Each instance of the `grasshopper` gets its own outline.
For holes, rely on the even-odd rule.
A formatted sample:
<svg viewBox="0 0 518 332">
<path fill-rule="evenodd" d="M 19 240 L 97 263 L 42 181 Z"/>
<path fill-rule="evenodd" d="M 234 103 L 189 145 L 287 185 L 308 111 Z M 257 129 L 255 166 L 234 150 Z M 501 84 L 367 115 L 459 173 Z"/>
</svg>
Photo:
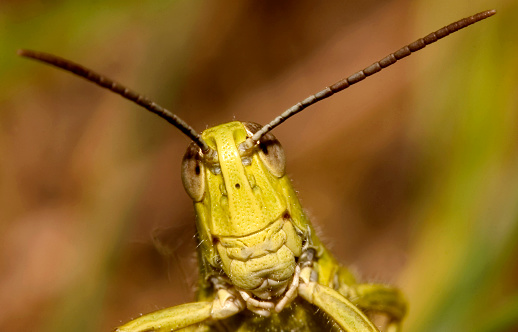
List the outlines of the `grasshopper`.
<svg viewBox="0 0 518 332">
<path fill-rule="evenodd" d="M 367 315 L 372 312 L 384 314 L 387 318 L 386 331 L 399 332 L 407 310 L 407 303 L 399 289 L 384 285 L 358 283 L 350 271 L 339 264 L 317 236 L 301 205 L 286 173 L 286 158 L 279 142 L 270 131 L 292 116 L 313 104 L 343 90 L 403 58 L 452 33 L 495 14 L 495 10 L 488 10 L 455 22 L 409 44 L 360 71 L 310 96 L 287 110 L 265 126 L 249 122 L 231 122 L 207 129 L 200 134 L 178 117 L 149 99 L 89 69 L 65 59 L 50 54 L 20 49 L 20 55 L 38 60 L 71 72 L 112 91 L 158 115 L 175 126 L 192 140 L 182 161 L 182 180 L 187 193 L 193 201 L 196 217 L 199 269 L 198 291 L 195 302 L 164 309 L 141 316 L 117 328 L 118 332 L 171 331 L 319 331 L 323 329 L 345 331 L 371 332 L 380 331 Z"/>
</svg>

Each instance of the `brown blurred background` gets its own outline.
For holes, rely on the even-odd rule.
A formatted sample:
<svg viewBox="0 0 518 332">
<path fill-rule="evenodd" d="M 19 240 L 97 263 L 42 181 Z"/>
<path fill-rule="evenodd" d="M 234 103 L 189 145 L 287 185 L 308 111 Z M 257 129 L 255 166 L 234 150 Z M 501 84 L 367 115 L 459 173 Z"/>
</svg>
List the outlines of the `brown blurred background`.
<svg viewBox="0 0 518 332">
<path fill-rule="evenodd" d="M 353 268 L 363 280 L 398 285 L 408 297 L 411 307 L 404 331 L 518 331 L 518 61 L 518 2 L 510 0 L 366 1 L 206 1 L 202 0 L 0 1 L 0 256 L 0 331 L 107 331 L 139 314 L 193 300 L 196 278 L 193 209 L 180 181 L 180 162 L 189 140 L 164 121 L 127 101 L 68 74 L 15 56 L 16 48 L 29 48 L 58 54 L 84 64 L 143 93 L 174 112 L 198 130 L 237 119 L 265 123 L 301 99 L 389 54 L 398 48 L 453 21 L 493 7 L 499 11 L 496 16 L 453 35 L 340 94 L 317 104 L 273 131 L 286 150 L 289 173 L 307 211 L 338 259 Z"/>
</svg>

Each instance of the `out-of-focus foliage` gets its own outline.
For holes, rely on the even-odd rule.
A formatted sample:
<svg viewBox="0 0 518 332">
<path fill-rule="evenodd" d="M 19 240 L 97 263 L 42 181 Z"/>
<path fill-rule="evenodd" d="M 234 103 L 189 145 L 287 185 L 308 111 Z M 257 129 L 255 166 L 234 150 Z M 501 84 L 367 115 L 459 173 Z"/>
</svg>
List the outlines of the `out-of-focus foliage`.
<svg viewBox="0 0 518 332">
<path fill-rule="evenodd" d="M 449 41 L 439 50 L 435 49 L 420 59 L 420 79 L 416 82 L 420 88 L 415 97 L 417 111 L 413 128 L 420 146 L 421 191 L 419 201 L 413 208 L 414 234 L 409 259 L 402 279 L 412 301 L 412 312 L 407 327 L 417 331 L 515 331 L 518 327 L 518 312 L 516 304 L 518 300 L 518 263 L 516 259 L 518 239 L 518 66 L 516 59 L 518 52 L 517 38 L 512 31 L 517 31 L 516 15 L 518 11 L 518 3 L 509 1 L 499 5 L 477 0 L 469 6 L 488 5 L 498 7 L 496 19 L 459 41 Z M 430 15 L 437 17 L 445 11 L 436 4 L 424 3 L 418 8 L 428 23 Z M 444 51 L 454 57 L 440 55 Z"/>
<path fill-rule="evenodd" d="M 51 52 L 75 60 L 120 81 L 171 109 L 197 129 L 235 119 L 264 123 L 309 94 L 377 60 L 405 44 L 455 20 L 494 7 L 499 14 L 451 36 L 354 87 L 305 111 L 274 131 L 286 150 L 289 170 L 304 205 L 342 263 L 355 266 L 364 280 L 396 284 L 409 296 L 410 310 L 405 331 L 515 331 L 518 327 L 518 136 L 518 36 L 518 4 L 511 0 L 412 1 L 408 0 L 376 1 L 259 1 L 253 2 L 188 0 L 132 1 L 23 1 L 0 1 L 0 321 L 0 331 L 106 331 L 140 313 L 193 300 L 195 277 L 192 206 L 180 183 L 180 160 L 189 141 L 166 123 L 122 99 L 68 74 L 16 57 L 16 48 L 29 48 Z"/>
</svg>

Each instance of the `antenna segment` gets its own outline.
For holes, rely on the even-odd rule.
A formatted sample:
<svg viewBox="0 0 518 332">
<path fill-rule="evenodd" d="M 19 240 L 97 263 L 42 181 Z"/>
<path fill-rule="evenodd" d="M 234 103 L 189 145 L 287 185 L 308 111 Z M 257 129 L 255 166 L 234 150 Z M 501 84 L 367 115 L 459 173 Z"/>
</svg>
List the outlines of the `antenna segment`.
<svg viewBox="0 0 518 332">
<path fill-rule="evenodd" d="M 157 104 L 145 96 L 134 91 L 113 80 L 110 79 L 90 69 L 66 59 L 51 54 L 27 50 L 18 50 L 18 55 L 40 61 L 72 73 L 111 91 L 133 102 L 164 119 L 168 122 L 173 125 L 186 135 L 199 146 L 205 155 L 210 154 L 211 149 L 196 131 L 180 118 L 168 110 Z"/>
<path fill-rule="evenodd" d="M 447 36 L 452 33 L 491 16 L 495 14 L 497 10 L 488 10 L 460 20 L 459 20 L 409 44 L 358 72 L 329 86 L 313 95 L 310 96 L 288 109 L 253 135 L 247 143 L 246 149 L 259 141 L 261 137 L 285 121 L 292 116 L 300 112 L 304 109 L 347 88 L 352 85 L 357 83 L 389 66 L 432 43 Z"/>
</svg>

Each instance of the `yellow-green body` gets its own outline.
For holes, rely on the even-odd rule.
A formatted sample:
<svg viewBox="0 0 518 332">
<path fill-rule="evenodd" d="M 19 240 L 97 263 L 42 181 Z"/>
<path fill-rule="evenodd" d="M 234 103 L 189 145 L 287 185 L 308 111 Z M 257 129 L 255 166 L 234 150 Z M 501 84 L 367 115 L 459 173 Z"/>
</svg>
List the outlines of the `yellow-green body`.
<svg viewBox="0 0 518 332">
<path fill-rule="evenodd" d="M 205 130 L 201 137 L 216 154 L 207 159 L 196 144 L 191 144 L 186 153 L 182 167 L 182 177 L 186 191 L 194 201 L 196 217 L 199 268 L 200 272 L 196 302 L 166 309 L 142 316 L 120 327 L 118 331 L 314 331 L 337 330 L 374 332 L 378 330 L 365 314 L 366 311 L 387 314 L 389 323 L 387 331 L 398 331 L 406 310 L 406 303 L 397 289 L 380 285 L 358 284 L 348 269 L 340 266 L 316 235 L 285 172 L 285 158 L 281 146 L 272 134 L 267 134 L 251 149 L 244 148 L 244 142 L 262 127 L 254 123 L 231 122 Z"/>
</svg>

